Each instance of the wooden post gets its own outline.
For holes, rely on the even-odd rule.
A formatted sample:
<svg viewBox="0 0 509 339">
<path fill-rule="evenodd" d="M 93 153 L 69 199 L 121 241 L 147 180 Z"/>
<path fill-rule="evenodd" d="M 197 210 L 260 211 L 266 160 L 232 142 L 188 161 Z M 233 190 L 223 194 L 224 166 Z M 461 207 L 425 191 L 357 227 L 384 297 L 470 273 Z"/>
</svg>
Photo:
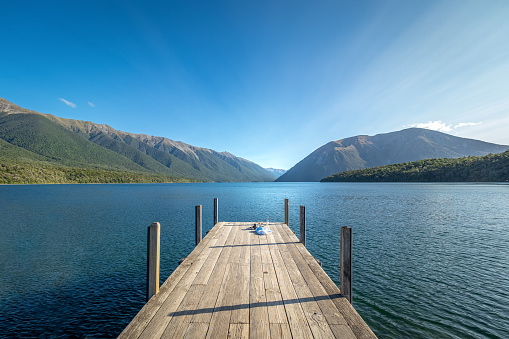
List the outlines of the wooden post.
<svg viewBox="0 0 509 339">
<path fill-rule="evenodd" d="M 218 222 L 218 198 L 214 198 L 214 216 L 213 225 L 215 226 Z"/>
<path fill-rule="evenodd" d="M 195 208 L 195 240 L 197 246 L 200 242 L 202 238 L 202 206 L 198 204 Z"/>
<path fill-rule="evenodd" d="M 306 217 L 305 206 L 300 205 L 300 216 L 299 221 L 300 219 L 299 225 L 300 223 L 299 234 L 299 239 L 301 243 L 305 246 L 306 244 Z"/>
<path fill-rule="evenodd" d="M 285 222 L 284 222 L 288 227 L 289 225 L 289 201 L 286 197 L 284 203 L 284 218 Z"/>
<path fill-rule="evenodd" d="M 147 256 L 147 302 L 151 297 L 159 292 L 159 283 L 160 261 L 160 222 L 155 222 L 150 226 L 148 227 Z"/>
<path fill-rule="evenodd" d="M 346 226 L 343 226 L 340 231 L 340 287 L 341 293 L 351 304 L 352 300 L 352 235 L 352 229 Z"/>
</svg>

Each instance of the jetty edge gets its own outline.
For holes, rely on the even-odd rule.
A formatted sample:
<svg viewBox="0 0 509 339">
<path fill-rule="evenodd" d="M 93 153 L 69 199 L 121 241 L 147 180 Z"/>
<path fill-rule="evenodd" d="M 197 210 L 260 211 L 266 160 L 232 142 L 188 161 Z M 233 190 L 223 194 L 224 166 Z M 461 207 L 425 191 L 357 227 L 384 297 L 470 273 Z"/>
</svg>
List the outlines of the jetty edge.
<svg viewBox="0 0 509 339">
<path fill-rule="evenodd" d="M 180 264 L 156 293 L 152 296 L 118 338 L 376 338 L 374 333 L 355 310 L 349 301 L 287 225 L 280 222 L 265 224 L 271 231 L 268 235 L 258 235 L 253 228 L 254 222 L 218 222 Z"/>
</svg>

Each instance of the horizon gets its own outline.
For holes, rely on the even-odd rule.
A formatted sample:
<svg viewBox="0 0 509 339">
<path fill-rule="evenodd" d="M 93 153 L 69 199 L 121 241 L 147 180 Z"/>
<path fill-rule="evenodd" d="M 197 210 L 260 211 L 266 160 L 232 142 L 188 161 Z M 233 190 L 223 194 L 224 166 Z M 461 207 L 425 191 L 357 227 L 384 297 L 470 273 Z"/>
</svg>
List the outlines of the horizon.
<svg viewBox="0 0 509 339">
<path fill-rule="evenodd" d="M 274 3 L 161 3 L 154 1 L 137 4 L 133 2 L 85 3 L 51 2 L 51 6 L 35 1 L 4 4 L 0 34 L 5 52 L 0 57 L 3 67 L 0 97 L 24 108 L 69 119 L 90 121 L 131 133 L 159 136 L 199 147 L 228 152 L 266 168 L 289 169 L 316 149 L 328 142 L 355 136 L 389 133 L 411 127 L 421 127 L 461 137 L 508 146 L 509 100 L 506 94 L 509 90 L 509 45 L 505 42 L 509 32 L 509 3 L 504 1 L 479 2 L 461 1 L 410 3 L 401 0 L 384 2 L 373 1 L 308 4 L 302 2 Z"/>
</svg>

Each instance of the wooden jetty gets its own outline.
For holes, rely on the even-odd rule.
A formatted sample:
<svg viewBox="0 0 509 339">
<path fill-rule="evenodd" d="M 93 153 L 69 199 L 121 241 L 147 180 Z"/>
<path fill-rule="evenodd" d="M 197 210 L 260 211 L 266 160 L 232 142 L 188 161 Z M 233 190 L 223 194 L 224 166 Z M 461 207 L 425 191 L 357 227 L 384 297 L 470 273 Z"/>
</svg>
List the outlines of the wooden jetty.
<svg viewBox="0 0 509 339">
<path fill-rule="evenodd" d="M 255 222 L 218 222 L 198 244 L 190 254 L 178 267 L 119 336 L 119 338 L 377 338 L 374 334 L 318 263 L 285 223 L 270 223 L 268 227 L 272 232 L 267 235 L 258 235 L 251 227 Z M 217 211 L 215 207 L 215 222 L 217 217 Z"/>
</svg>

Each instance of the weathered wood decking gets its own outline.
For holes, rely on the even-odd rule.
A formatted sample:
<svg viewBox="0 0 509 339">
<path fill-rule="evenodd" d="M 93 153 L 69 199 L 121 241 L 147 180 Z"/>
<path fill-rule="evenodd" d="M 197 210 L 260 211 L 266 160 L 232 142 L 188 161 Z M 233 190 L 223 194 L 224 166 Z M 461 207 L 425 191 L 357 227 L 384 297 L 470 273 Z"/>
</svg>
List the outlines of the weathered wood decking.
<svg viewBox="0 0 509 339">
<path fill-rule="evenodd" d="M 257 235 L 250 227 L 255 223 L 235 222 L 219 222 L 173 273 L 121 334 L 120 338 L 323 338 L 375 338 L 374 334 L 346 299 L 341 296 L 338 288 L 287 226 L 281 223 L 271 223 L 269 227 L 273 232 L 268 235 Z"/>
</svg>

